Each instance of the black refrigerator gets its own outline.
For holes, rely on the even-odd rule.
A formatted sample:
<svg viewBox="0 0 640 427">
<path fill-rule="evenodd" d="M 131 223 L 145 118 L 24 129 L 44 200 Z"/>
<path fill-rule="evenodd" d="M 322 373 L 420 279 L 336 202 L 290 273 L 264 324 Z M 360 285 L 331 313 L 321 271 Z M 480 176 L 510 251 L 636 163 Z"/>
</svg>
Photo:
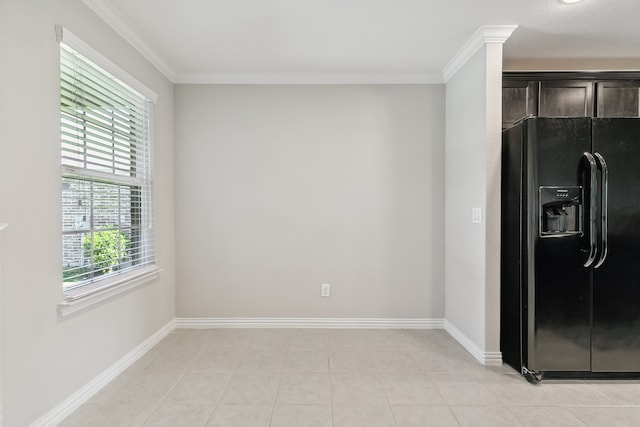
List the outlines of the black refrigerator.
<svg viewBox="0 0 640 427">
<path fill-rule="evenodd" d="M 502 157 L 501 313 L 501 351 L 505 362 L 520 372 L 531 382 L 540 381 L 542 377 L 640 377 L 640 118 L 554 118 L 528 117 L 503 132 Z"/>
</svg>

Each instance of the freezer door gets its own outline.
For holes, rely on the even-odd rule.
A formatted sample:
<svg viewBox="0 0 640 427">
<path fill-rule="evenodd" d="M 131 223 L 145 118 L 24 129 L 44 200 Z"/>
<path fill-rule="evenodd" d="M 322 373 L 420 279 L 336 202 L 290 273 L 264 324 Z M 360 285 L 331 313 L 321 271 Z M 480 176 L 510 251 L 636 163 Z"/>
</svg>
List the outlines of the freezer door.
<svg viewBox="0 0 640 427">
<path fill-rule="evenodd" d="M 593 372 L 640 372 L 640 119 L 626 118 L 611 119 L 593 119 L 593 154 L 599 153 L 607 164 L 608 176 L 606 211 L 600 208 L 600 215 L 606 215 L 605 232 L 599 236 L 600 246 L 607 244 L 607 257 L 594 271 L 593 304 L 592 366 Z"/>
<path fill-rule="evenodd" d="M 528 368 L 541 371 L 590 371 L 590 324 L 591 280 L 590 269 L 583 266 L 588 256 L 588 233 L 582 233 L 584 226 L 579 227 L 574 222 L 562 226 L 562 232 L 545 231 L 544 219 L 548 212 L 544 208 L 551 204 L 559 211 L 570 205 L 575 208 L 572 215 L 583 217 L 580 210 L 583 187 L 588 198 L 588 182 L 584 183 L 584 153 L 589 151 L 591 144 L 591 120 L 587 118 L 536 118 L 527 120 L 526 162 L 527 168 L 528 206 L 526 210 L 528 227 L 529 257 L 527 264 L 528 274 Z"/>
</svg>

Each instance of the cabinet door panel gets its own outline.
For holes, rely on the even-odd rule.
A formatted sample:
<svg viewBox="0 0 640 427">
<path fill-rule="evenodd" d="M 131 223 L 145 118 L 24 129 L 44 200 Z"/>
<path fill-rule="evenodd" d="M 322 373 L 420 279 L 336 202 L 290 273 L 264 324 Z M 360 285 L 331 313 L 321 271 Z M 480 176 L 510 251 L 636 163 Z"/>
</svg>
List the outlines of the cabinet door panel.
<svg viewBox="0 0 640 427">
<path fill-rule="evenodd" d="M 537 93 L 538 83 L 533 81 L 503 81 L 503 94 L 502 99 L 503 123 L 502 125 L 503 129 L 511 126 L 521 119 L 530 115 L 537 115 Z"/>
<path fill-rule="evenodd" d="M 539 96 L 539 115 L 542 117 L 593 117 L 593 82 L 587 81 L 555 80 L 557 81 L 543 81 L 540 83 Z"/>
<path fill-rule="evenodd" d="M 597 117 L 608 118 L 635 117 L 640 117 L 640 81 L 602 81 L 597 83 Z"/>
</svg>

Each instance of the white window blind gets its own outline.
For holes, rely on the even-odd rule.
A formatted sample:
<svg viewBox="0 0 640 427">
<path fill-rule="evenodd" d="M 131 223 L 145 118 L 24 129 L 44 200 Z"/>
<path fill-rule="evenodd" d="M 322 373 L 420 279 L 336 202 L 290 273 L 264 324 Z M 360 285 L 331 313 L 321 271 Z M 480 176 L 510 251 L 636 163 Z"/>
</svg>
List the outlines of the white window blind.
<svg viewBox="0 0 640 427">
<path fill-rule="evenodd" d="M 151 147 L 150 126 L 152 106 L 148 98 L 67 44 L 63 40 L 60 44 L 60 85 L 62 192 L 63 288 L 67 297 L 83 295 L 77 288 L 98 289 L 117 283 L 122 274 L 144 268 L 154 263 L 154 245 L 151 204 Z"/>
</svg>

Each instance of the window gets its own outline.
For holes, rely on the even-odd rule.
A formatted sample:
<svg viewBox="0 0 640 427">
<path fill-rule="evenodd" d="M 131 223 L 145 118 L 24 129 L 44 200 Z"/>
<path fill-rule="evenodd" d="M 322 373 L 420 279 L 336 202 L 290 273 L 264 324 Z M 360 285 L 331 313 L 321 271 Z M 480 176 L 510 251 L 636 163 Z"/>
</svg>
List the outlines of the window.
<svg viewBox="0 0 640 427">
<path fill-rule="evenodd" d="M 136 277 L 148 271 L 154 263 L 154 247 L 151 206 L 151 147 L 150 134 L 151 104 L 150 99 L 81 53 L 66 40 L 71 36 L 65 31 L 60 47 L 61 173 L 63 289 L 66 301 L 80 298 L 122 284 L 123 279 Z"/>
</svg>

